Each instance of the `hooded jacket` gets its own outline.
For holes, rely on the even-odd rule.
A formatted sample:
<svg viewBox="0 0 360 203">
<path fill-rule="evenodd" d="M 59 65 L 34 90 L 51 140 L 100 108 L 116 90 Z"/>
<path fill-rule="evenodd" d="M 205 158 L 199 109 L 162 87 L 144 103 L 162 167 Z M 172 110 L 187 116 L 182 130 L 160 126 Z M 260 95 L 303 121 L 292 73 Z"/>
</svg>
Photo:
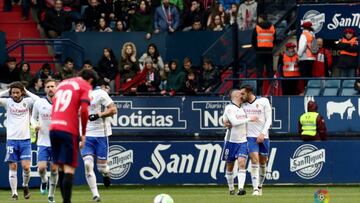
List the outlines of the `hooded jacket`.
<svg viewBox="0 0 360 203">
<path fill-rule="evenodd" d="M 311 136 L 301 135 L 302 129 L 302 125 L 300 121 L 299 119 L 298 130 L 299 134 L 301 139 L 304 141 L 325 140 L 327 140 L 327 131 L 324 119 L 319 113 L 316 120 L 316 131 L 317 131 L 315 136 Z M 309 101 L 307 106 L 308 112 L 317 112 L 318 108 L 317 104 L 313 101 Z M 307 113 L 305 111 L 305 113 L 303 115 Z"/>
</svg>

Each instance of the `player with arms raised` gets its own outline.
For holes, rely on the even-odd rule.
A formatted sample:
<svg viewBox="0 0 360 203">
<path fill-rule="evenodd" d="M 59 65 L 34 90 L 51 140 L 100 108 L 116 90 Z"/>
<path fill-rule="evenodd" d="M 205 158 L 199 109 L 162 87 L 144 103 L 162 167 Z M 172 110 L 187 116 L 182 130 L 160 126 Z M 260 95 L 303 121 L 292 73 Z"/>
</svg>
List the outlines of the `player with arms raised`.
<svg viewBox="0 0 360 203">
<path fill-rule="evenodd" d="M 225 141 L 223 151 L 223 158 L 226 162 L 226 172 L 225 176 L 229 187 L 230 195 L 235 195 L 234 182 L 234 176 L 233 170 L 235 161 L 238 161 L 238 165 L 239 169 L 237 174 L 238 178 L 238 195 L 245 195 L 246 191 L 244 190 L 244 186 L 246 178 L 246 162 L 248 154 L 247 140 L 247 136 L 246 123 L 257 120 L 256 116 L 248 118 L 246 114 L 241 106 L 242 100 L 241 92 L 238 90 L 232 89 L 229 94 L 231 100 L 231 104 L 228 104 L 225 108 L 223 116 L 224 123 L 228 123 L 232 126 L 227 129 L 225 137 Z"/>
<path fill-rule="evenodd" d="M 47 165 L 49 161 L 51 163 L 50 167 L 51 171 L 50 175 L 49 188 L 48 201 L 49 203 L 54 202 L 54 195 L 58 178 L 58 172 L 56 168 L 52 163 L 52 151 L 49 134 L 49 129 L 51 121 L 51 114 L 52 108 L 53 98 L 55 94 L 56 86 L 57 85 L 56 81 L 52 79 L 47 79 L 44 84 L 46 96 L 37 100 L 34 105 L 32 113 L 31 122 L 32 126 L 34 127 L 37 134 L 37 140 L 38 160 L 37 158 L 38 171 L 42 182 L 40 188 L 41 194 L 45 194 L 47 189 L 47 184 L 48 180 L 47 173 Z"/>
<path fill-rule="evenodd" d="M 85 141 L 86 126 L 88 121 L 88 107 L 90 103 L 90 95 L 92 87 L 91 84 L 95 83 L 98 77 L 95 71 L 91 70 L 83 70 L 78 73 L 80 77 L 76 77 L 64 80 L 58 85 L 53 102 L 50 130 L 50 137 L 53 154 L 53 159 L 54 167 L 59 169 L 59 180 L 60 188 L 64 203 L 70 203 L 72 191 L 73 177 L 76 168 L 78 164 L 79 132 L 79 108 L 80 110 L 80 114 L 82 130 L 80 138 L 80 148 L 84 147 Z"/>
<path fill-rule="evenodd" d="M 109 166 L 107 165 L 108 151 L 108 136 L 112 134 L 111 130 L 111 126 L 107 126 L 106 122 L 106 118 L 111 116 L 117 113 L 117 109 L 113 101 L 105 90 L 99 86 L 96 86 L 92 93 L 93 98 L 89 110 L 90 116 L 86 131 L 86 140 L 84 148 L 80 151 L 83 157 L 85 168 L 85 174 L 87 182 L 90 188 L 93 195 L 93 201 L 97 202 L 101 201 L 97 186 L 95 173 L 94 172 L 94 160 L 96 157 L 97 163 L 97 167 L 98 171 L 102 174 L 105 187 L 109 187 L 110 183 L 109 170 Z"/>
<path fill-rule="evenodd" d="M 253 196 L 262 195 L 262 186 L 266 176 L 266 165 L 268 158 L 270 147 L 269 133 L 269 129 L 272 123 L 272 109 L 270 103 L 268 99 L 264 97 L 256 97 L 253 92 L 253 87 L 246 85 L 240 88 L 243 101 L 242 107 L 247 115 L 248 116 L 257 116 L 258 118 L 257 122 L 248 123 L 247 126 L 248 138 L 247 136 L 248 146 L 251 162 L 251 176 L 253 187 Z"/>
<path fill-rule="evenodd" d="M 30 134 L 30 110 L 35 102 L 39 97 L 26 90 L 23 84 L 19 82 L 10 83 L 10 89 L 0 92 L 0 97 L 7 96 L 10 94 L 10 98 L 0 98 L 0 105 L 5 107 L 7 115 L 6 138 L 7 136 L 6 147 L 6 156 L 5 160 L 9 165 L 9 181 L 12 192 L 12 200 L 18 200 L 17 185 L 17 162 L 21 162 L 23 170 L 22 174 L 23 178 L 24 199 L 30 199 L 30 194 L 28 185 L 30 178 L 31 145 Z M 30 97 L 23 97 L 26 95 Z"/>
</svg>

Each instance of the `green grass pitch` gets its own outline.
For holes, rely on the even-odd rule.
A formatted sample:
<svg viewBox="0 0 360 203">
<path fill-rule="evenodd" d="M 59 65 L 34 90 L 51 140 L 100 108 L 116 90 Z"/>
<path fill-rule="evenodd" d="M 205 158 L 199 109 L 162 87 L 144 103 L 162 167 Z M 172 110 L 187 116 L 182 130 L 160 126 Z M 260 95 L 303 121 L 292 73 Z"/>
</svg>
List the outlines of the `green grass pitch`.
<svg viewBox="0 0 360 203">
<path fill-rule="evenodd" d="M 255 197 L 251 196 L 250 186 L 247 186 L 247 195 L 243 196 L 229 196 L 226 186 L 139 186 L 112 186 L 108 189 L 105 189 L 100 185 L 99 190 L 102 198 L 102 202 L 107 203 L 152 203 L 155 196 L 160 193 L 165 193 L 170 194 L 173 198 L 175 203 L 231 203 L 240 202 L 244 203 L 248 202 L 253 203 L 307 203 L 314 202 L 313 194 L 319 188 L 329 190 L 331 203 L 360 203 L 360 186 L 273 186 L 265 186 L 263 192 L 263 196 L 259 197 Z M 75 186 L 73 192 L 72 203 L 78 203 L 91 202 L 91 193 L 87 186 Z M 43 202 L 47 202 L 47 196 L 41 196 L 38 189 L 31 189 L 32 197 L 28 200 L 24 200 L 21 189 L 19 189 L 19 203 L 24 202 L 28 203 L 33 202 L 39 203 Z M 10 196 L 10 190 L 0 190 L 0 203 L 12 202 Z M 60 191 L 56 190 L 56 202 L 61 203 Z"/>
</svg>

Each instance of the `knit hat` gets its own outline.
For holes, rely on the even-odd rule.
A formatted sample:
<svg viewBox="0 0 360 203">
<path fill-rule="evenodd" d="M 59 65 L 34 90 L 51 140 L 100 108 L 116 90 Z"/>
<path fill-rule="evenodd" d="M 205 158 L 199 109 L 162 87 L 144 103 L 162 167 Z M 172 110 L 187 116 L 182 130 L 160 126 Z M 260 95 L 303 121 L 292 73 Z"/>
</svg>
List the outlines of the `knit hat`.
<svg viewBox="0 0 360 203">
<path fill-rule="evenodd" d="M 344 31 L 345 35 L 347 33 L 355 34 L 355 30 L 351 28 L 346 28 Z"/>
<path fill-rule="evenodd" d="M 293 43 L 291 42 L 287 42 L 289 43 L 286 43 L 285 47 L 288 48 L 294 48 L 297 46 Z"/>
<path fill-rule="evenodd" d="M 312 22 L 308 21 L 307 21 L 303 23 L 302 26 L 304 28 L 312 28 Z"/>
</svg>

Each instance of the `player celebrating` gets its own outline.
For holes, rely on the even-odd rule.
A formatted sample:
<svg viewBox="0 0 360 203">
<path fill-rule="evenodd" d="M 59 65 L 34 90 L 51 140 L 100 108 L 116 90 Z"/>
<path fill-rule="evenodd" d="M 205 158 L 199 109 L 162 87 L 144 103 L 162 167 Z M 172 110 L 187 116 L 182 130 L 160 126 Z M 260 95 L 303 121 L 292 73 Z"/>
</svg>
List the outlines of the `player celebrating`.
<svg viewBox="0 0 360 203">
<path fill-rule="evenodd" d="M 90 84 L 95 83 L 98 77 L 95 71 L 91 70 L 83 70 L 79 72 L 79 77 L 70 78 L 63 81 L 58 85 L 53 101 L 53 105 L 52 112 L 50 130 L 50 139 L 52 148 L 54 168 L 59 168 L 59 176 L 60 188 L 63 200 L 64 203 L 70 203 L 71 201 L 73 175 L 78 164 L 79 132 L 79 110 L 80 108 L 81 127 L 82 125 L 80 148 L 84 147 L 85 141 L 86 126 L 88 121 L 88 107 L 90 103 L 90 95 L 92 87 Z"/>
<path fill-rule="evenodd" d="M 52 101 L 55 94 L 56 85 L 56 81 L 52 79 L 45 80 L 45 89 L 46 97 L 38 99 L 34 104 L 33 110 L 32 112 L 31 123 L 37 133 L 38 161 L 38 171 L 42 182 L 40 188 L 41 194 L 45 194 L 47 189 L 47 184 L 48 180 L 47 175 L 47 163 L 52 160 L 51 158 L 52 152 L 50 140 L 49 135 L 49 129 L 51 121 Z M 58 172 L 56 168 L 51 162 L 51 171 L 50 176 L 49 187 L 48 202 L 50 203 L 54 202 L 54 195 L 58 178 Z"/>
<path fill-rule="evenodd" d="M 5 160 L 9 165 L 9 181 L 12 192 L 12 200 L 18 200 L 17 185 L 17 162 L 21 162 L 23 170 L 22 174 L 23 178 L 23 194 L 25 199 L 29 199 L 31 195 L 29 191 L 28 185 L 30 178 L 31 147 L 30 134 L 30 109 L 32 108 L 33 104 L 39 97 L 26 90 L 23 84 L 19 82 L 10 83 L 10 89 L 0 92 L 0 97 L 7 96 L 10 94 L 10 98 L 0 98 L 0 105 L 5 107 L 7 115 L 7 125 L 6 130 L 7 140 L 6 147 L 7 151 Z M 29 96 L 28 98 L 24 98 L 25 95 Z"/>
<path fill-rule="evenodd" d="M 247 136 L 248 146 L 251 162 L 251 176 L 253 187 L 253 196 L 262 195 L 262 186 L 265 179 L 266 173 L 266 165 L 268 158 L 270 147 L 269 134 L 268 132 L 272 122 L 272 110 L 268 99 L 263 97 L 256 97 L 253 92 L 253 87 L 246 85 L 240 88 L 243 101 L 242 107 L 248 116 L 258 116 L 258 121 L 252 123 L 248 123 L 247 126 L 248 138 Z"/>
<path fill-rule="evenodd" d="M 246 191 L 244 190 L 244 186 L 246 178 L 246 168 L 245 170 L 247 155 L 248 157 L 247 141 L 246 134 L 247 136 L 246 123 L 250 121 L 256 121 L 256 117 L 247 118 L 246 114 L 241 106 L 241 101 L 242 97 L 240 91 L 235 89 L 230 91 L 229 95 L 231 100 L 231 104 L 227 105 L 225 108 L 223 117 L 224 123 L 227 122 L 231 124 L 231 127 L 227 129 L 225 137 L 225 141 L 223 151 L 223 158 L 226 162 L 226 175 L 225 175 L 229 187 L 230 195 L 235 195 L 234 182 L 234 177 L 233 173 L 234 163 L 237 159 L 239 169 L 237 174 L 238 178 L 238 195 L 245 195 Z"/>
<path fill-rule="evenodd" d="M 90 115 L 89 118 L 90 121 L 87 126 L 86 132 L 87 132 L 85 145 L 81 152 L 84 161 L 85 169 L 85 174 L 87 182 L 90 188 L 93 195 L 93 201 L 97 202 L 101 201 L 97 186 L 95 173 L 94 172 L 94 160 L 96 157 L 97 163 L 97 167 L 98 171 L 102 174 L 105 187 L 110 186 L 109 167 L 107 164 L 108 152 L 108 138 L 107 136 L 111 135 L 111 131 L 106 124 L 106 118 L 113 115 L 117 113 L 116 107 L 113 101 L 109 96 L 107 92 L 102 89 L 98 86 L 93 90 L 92 95 L 93 98 L 89 110 Z M 104 111 L 100 110 L 104 109 Z"/>
</svg>

